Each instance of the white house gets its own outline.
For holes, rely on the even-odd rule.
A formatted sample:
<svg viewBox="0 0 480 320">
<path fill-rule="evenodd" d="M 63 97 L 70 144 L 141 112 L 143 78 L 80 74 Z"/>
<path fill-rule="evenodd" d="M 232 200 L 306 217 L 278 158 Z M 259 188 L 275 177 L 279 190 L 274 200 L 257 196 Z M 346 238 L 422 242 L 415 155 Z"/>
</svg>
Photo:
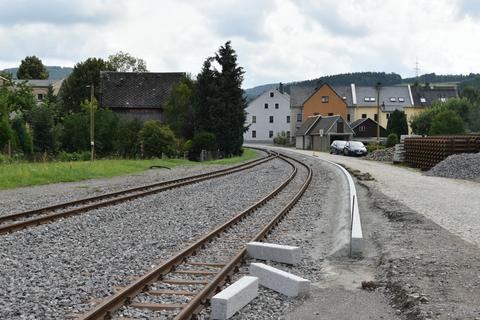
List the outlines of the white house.
<svg viewBox="0 0 480 320">
<path fill-rule="evenodd" d="M 280 85 L 280 90 L 276 89 L 272 89 L 267 91 L 249 103 L 246 109 L 247 114 L 246 121 L 246 126 L 249 126 L 247 131 L 244 134 L 244 141 L 249 142 L 267 142 L 271 143 L 276 136 L 283 131 L 290 139 L 290 125 L 291 121 L 290 106 L 290 97 L 287 93 L 283 92 L 282 85 Z"/>
</svg>

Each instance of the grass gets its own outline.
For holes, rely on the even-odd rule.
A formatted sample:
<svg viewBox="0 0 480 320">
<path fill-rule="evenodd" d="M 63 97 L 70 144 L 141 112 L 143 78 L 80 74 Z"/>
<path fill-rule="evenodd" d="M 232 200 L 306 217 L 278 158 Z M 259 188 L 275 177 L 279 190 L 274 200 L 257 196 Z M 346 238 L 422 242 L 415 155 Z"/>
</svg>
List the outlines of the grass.
<svg viewBox="0 0 480 320">
<path fill-rule="evenodd" d="M 0 165 L 0 190 L 13 188 L 62 182 L 71 182 L 99 178 L 105 178 L 139 172 L 146 170 L 151 166 L 163 166 L 171 168 L 178 166 L 193 165 L 197 165 L 201 163 L 178 159 L 156 160 L 98 160 L 94 162 L 86 161 L 70 162 L 22 163 L 16 163 Z M 251 149 L 245 149 L 243 156 L 226 159 L 207 161 L 200 164 L 204 165 L 214 165 L 233 164 L 249 160 L 257 156 L 257 152 Z"/>
</svg>

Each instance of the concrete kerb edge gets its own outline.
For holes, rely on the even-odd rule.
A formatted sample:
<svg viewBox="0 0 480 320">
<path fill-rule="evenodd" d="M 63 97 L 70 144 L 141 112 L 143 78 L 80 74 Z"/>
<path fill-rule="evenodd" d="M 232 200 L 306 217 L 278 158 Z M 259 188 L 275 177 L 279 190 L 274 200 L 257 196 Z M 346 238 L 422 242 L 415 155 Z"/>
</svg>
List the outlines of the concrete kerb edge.
<svg viewBox="0 0 480 320">
<path fill-rule="evenodd" d="M 350 244 L 350 255 L 357 255 L 361 254 L 363 247 L 363 235 L 361 223 L 358 203 L 358 199 L 355 186 L 353 179 L 348 171 L 342 166 L 338 164 L 328 160 L 322 159 L 315 157 L 319 160 L 324 161 L 333 165 L 338 168 L 343 172 L 347 179 L 349 185 L 351 221 Z"/>
</svg>

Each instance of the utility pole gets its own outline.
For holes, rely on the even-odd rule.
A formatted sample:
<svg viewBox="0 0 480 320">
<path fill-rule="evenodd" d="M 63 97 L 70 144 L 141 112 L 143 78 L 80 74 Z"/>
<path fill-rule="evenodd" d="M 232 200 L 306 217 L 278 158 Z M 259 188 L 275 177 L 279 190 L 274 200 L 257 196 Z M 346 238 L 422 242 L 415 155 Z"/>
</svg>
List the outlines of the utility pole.
<svg viewBox="0 0 480 320">
<path fill-rule="evenodd" d="M 381 84 L 379 81 L 376 86 L 377 92 L 377 150 L 379 149 L 380 141 L 380 107 L 379 100 L 380 94 L 379 96 L 381 85 Z"/>
<path fill-rule="evenodd" d="M 94 161 L 95 159 L 94 137 L 94 107 L 93 103 L 94 95 L 94 85 L 92 84 L 86 87 L 90 87 L 90 134 L 91 154 L 91 161 Z"/>
</svg>

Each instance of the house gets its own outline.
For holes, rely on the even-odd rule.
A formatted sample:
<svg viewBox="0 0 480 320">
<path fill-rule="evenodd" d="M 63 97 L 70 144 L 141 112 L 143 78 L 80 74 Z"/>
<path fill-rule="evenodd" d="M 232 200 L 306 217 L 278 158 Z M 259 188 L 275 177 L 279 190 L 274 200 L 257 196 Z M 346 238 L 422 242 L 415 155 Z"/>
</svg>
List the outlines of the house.
<svg viewBox="0 0 480 320">
<path fill-rule="evenodd" d="M 413 106 L 413 104 L 409 86 L 382 86 L 377 89 L 375 86 L 368 86 L 356 87 L 353 85 L 352 87 L 355 91 L 355 98 L 353 102 L 353 108 L 349 109 L 352 111 L 350 118 L 352 122 L 361 119 L 369 118 L 379 122 L 381 126 L 385 128 L 387 125 L 390 114 L 396 110 L 405 111 L 405 108 Z M 378 115 L 378 106 L 380 106 L 380 118 Z"/>
<path fill-rule="evenodd" d="M 355 140 L 363 141 L 367 142 L 370 140 L 376 139 L 377 135 L 377 129 L 378 123 L 370 118 L 361 118 L 349 123 L 349 124 L 354 132 L 355 136 Z M 380 137 L 387 137 L 387 132 L 384 127 L 380 126 Z"/>
<path fill-rule="evenodd" d="M 337 115 L 331 116 L 314 115 L 307 118 L 297 132 L 295 137 L 296 139 L 296 148 L 298 149 L 324 151 L 328 151 L 331 144 L 334 140 L 351 140 L 354 134 L 354 132 L 342 116 Z"/>
<path fill-rule="evenodd" d="M 244 141 L 249 142 L 265 142 L 272 143 L 274 138 L 280 133 L 283 132 L 290 138 L 290 125 L 291 121 L 290 108 L 290 96 L 283 91 L 283 86 L 281 83 L 278 89 L 268 90 L 249 103 L 246 109 L 246 125 L 248 128 L 244 135 Z"/>
<path fill-rule="evenodd" d="M 172 86 L 178 83 L 185 74 L 181 72 L 171 73 L 156 73 L 118 72 L 102 71 L 100 74 L 100 106 L 110 109 L 121 116 L 133 118 L 138 118 L 142 120 L 154 120 L 165 121 L 163 113 L 164 105 Z"/>
<path fill-rule="evenodd" d="M 64 80 L 64 79 L 57 80 L 53 80 L 47 79 L 46 80 L 40 79 L 33 79 L 29 80 L 13 80 L 14 84 L 25 83 L 32 88 L 32 92 L 38 104 L 47 96 L 49 88 L 51 87 L 55 96 L 57 96 Z"/>
<path fill-rule="evenodd" d="M 325 83 L 316 88 L 306 87 L 291 87 L 291 112 L 295 115 L 296 119 L 295 132 L 304 118 L 305 120 L 307 117 L 316 115 L 327 116 L 340 115 L 344 120 L 347 116 L 347 97 L 341 96 L 329 85 Z"/>
</svg>

